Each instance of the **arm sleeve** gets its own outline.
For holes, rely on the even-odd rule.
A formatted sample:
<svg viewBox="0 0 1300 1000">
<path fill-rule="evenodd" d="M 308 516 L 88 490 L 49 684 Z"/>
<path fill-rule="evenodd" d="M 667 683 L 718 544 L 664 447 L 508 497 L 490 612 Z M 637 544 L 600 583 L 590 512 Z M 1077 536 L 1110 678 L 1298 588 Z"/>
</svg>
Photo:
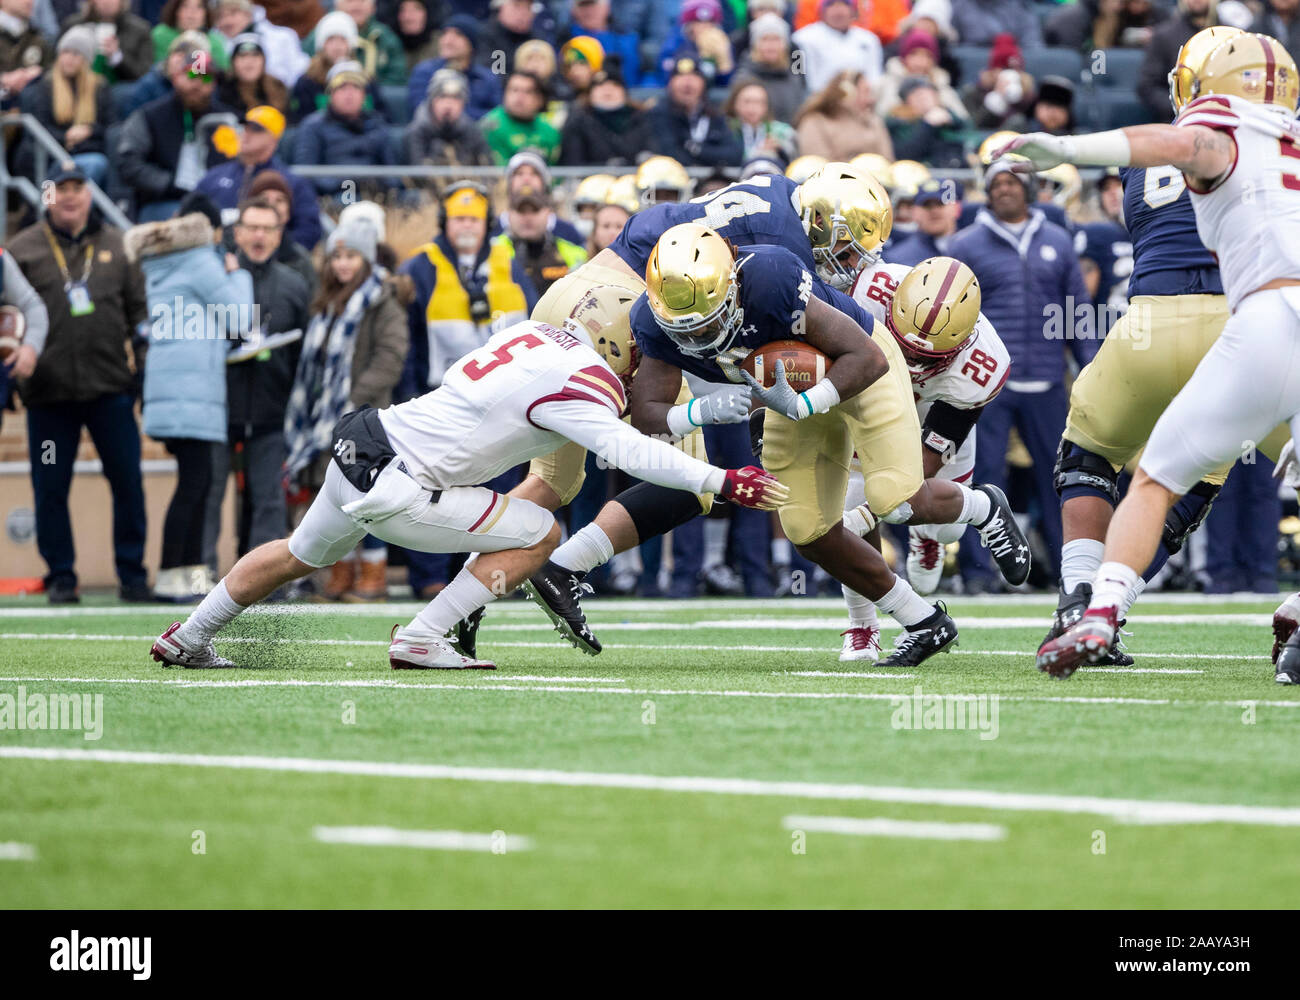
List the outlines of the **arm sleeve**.
<svg viewBox="0 0 1300 1000">
<path fill-rule="evenodd" d="M 32 347 L 39 357 L 43 349 L 48 333 L 48 313 L 43 301 L 25 277 L 12 254 L 3 253 L 3 284 L 5 301 L 18 307 L 25 317 L 26 325 L 24 343 Z"/>
<path fill-rule="evenodd" d="M 922 442 L 923 446 L 944 456 L 945 460 L 951 460 L 963 444 L 982 413 L 982 407 L 962 409 L 941 400 L 933 403 L 926 415 L 922 428 Z"/>
<path fill-rule="evenodd" d="M 698 494 L 719 492 L 723 487 L 724 471 L 688 456 L 672 445 L 641 434 L 619 419 L 605 405 L 572 399 L 558 399 L 534 405 L 529 417 L 535 424 L 557 432 L 588 449 L 604 462 L 637 478 L 669 488 L 686 490 Z"/>
</svg>

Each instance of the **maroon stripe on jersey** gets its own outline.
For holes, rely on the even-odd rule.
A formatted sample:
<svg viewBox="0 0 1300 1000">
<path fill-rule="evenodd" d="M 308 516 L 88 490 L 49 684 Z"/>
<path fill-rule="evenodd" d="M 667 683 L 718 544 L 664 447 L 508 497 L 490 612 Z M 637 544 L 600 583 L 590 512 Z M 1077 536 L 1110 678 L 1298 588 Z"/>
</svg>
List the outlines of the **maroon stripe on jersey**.
<svg viewBox="0 0 1300 1000">
<path fill-rule="evenodd" d="M 973 469 L 952 480 L 954 483 L 963 483 L 969 480 L 973 477 Z"/>
<path fill-rule="evenodd" d="M 471 534 L 485 521 L 495 507 L 498 499 L 498 494 L 494 491 L 492 494 L 492 498 L 487 508 L 477 521 L 468 529 Z"/>
<path fill-rule="evenodd" d="M 578 391 L 567 384 L 561 392 L 552 394 L 536 399 L 527 407 L 526 418 L 532 425 L 543 429 L 532 420 L 531 415 L 532 410 L 537 406 L 550 401 L 573 400 L 579 400 L 589 402 L 608 410 L 612 408 L 608 401 Z"/>
<path fill-rule="evenodd" d="M 595 379 L 608 388 L 619 405 L 620 411 L 626 407 L 626 397 L 620 380 L 604 367 L 595 365 L 581 369 L 580 374 Z"/>
<path fill-rule="evenodd" d="M 926 333 L 930 333 L 930 327 L 937 317 L 943 300 L 954 280 L 961 266 L 960 262 L 954 260 L 946 273 L 930 310 L 924 321 L 920 325 L 921 330 Z"/>
<path fill-rule="evenodd" d="M 1276 72 L 1276 65 L 1272 49 L 1263 39 L 1256 37 L 1263 50 L 1265 65 L 1265 88 L 1264 103 L 1270 104 L 1274 101 Z"/>
</svg>

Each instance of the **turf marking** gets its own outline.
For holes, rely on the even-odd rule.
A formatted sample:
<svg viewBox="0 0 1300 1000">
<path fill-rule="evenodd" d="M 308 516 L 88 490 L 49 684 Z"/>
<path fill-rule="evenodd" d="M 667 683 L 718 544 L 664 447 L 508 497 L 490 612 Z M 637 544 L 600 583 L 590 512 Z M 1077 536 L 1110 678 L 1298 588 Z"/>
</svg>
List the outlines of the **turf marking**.
<svg viewBox="0 0 1300 1000">
<path fill-rule="evenodd" d="M 450 830 L 405 830 L 382 826 L 355 826 L 333 827 L 318 826 L 313 828 L 313 838 L 323 843 L 364 846 L 399 847 L 442 850 L 484 852 L 502 854 L 528 850 L 534 845 L 530 838 L 521 836 L 508 836 L 501 833 L 473 833 Z"/>
<path fill-rule="evenodd" d="M 1007 828 L 994 824 L 903 820 L 881 817 L 865 818 L 801 815 L 784 816 L 782 824 L 785 829 L 859 836 L 884 836 L 922 839 L 993 841 L 1006 839 Z"/>
<path fill-rule="evenodd" d="M 781 676 L 824 677 L 837 677 L 883 679 L 912 679 L 916 675 L 909 673 L 857 672 L 845 671 L 823 671 L 811 670 L 809 671 L 772 671 L 773 675 Z"/>
<path fill-rule="evenodd" d="M 1075 813 L 1109 816 L 1123 822 L 1150 824 L 1234 823 L 1269 826 L 1300 827 L 1300 808 L 1288 807 L 1127 799 L 969 789 L 922 788 L 698 776 L 676 776 L 535 769 L 283 757 L 187 754 L 165 752 L 68 748 L 0 747 L 0 758 L 16 759 L 253 770 L 262 771 L 573 787 L 590 787 L 686 793 L 882 802 L 1038 812 Z"/>
<path fill-rule="evenodd" d="M 37 856 L 34 845 L 17 842 L 0 842 L 0 861 L 35 861 Z"/>
</svg>

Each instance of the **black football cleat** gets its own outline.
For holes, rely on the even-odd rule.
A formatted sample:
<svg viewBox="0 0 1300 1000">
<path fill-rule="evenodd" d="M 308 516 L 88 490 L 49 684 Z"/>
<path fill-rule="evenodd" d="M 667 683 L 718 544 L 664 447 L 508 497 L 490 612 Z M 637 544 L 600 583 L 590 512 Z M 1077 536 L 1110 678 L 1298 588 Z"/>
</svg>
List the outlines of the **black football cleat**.
<svg viewBox="0 0 1300 1000">
<path fill-rule="evenodd" d="M 989 497 L 992 509 L 989 517 L 982 523 L 975 525 L 982 542 L 989 550 L 1006 582 L 1014 586 L 1022 585 L 1029 576 L 1031 562 L 1030 549 L 1027 538 L 1018 524 L 1008 501 L 1002 490 L 990 484 L 983 484 L 973 488 Z"/>
<path fill-rule="evenodd" d="M 1079 583 L 1072 592 L 1067 595 L 1062 588 L 1059 594 L 1058 605 L 1054 613 L 1052 625 L 1040 646 L 1040 650 L 1050 642 L 1059 637 L 1079 622 L 1086 611 L 1092 598 L 1092 588 L 1090 583 Z M 1097 661 L 1097 665 L 1107 665 L 1125 667 L 1134 665 L 1134 658 L 1121 648 L 1118 632 L 1116 642 L 1108 655 Z M 1122 619 L 1117 625 L 1121 630 L 1125 623 Z"/>
<path fill-rule="evenodd" d="M 1038 669 L 1058 679 L 1069 678 L 1079 667 L 1099 664 L 1111 652 L 1119 631 L 1114 607 L 1086 611 L 1080 620 L 1057 637 L 1047 641 L 1039 649 L 1036 660 Z"/>
<path fill-rule="evenodd" d="M 1291 635 L 1284 644 L 1276 661 L 1275 670 L 1275 682 L 1279 684 L 1290 685 L 1300 684 L 1300 630 L 1293 629 Z"/>
<path fill-rule="evenodd" d="M 456 637 L 451 646 L 462 655 L 472 660 L 477 659 L 476 650 L 477 634 L 485 614 L 485 608 L 480 607 L 458 623 L 456 627 Z"/>
<path fill-rule="evenodd" d="M 546 613 L 560 633 L 577 648 L 588 655 L 598 655 L 601 651 L 601 644 L 588 627 L 580 603 L 583 593 L 592 591 L 592 586 L 583 581 L 584 574 L 579 574 L 549 561 L 522 586 L 525 591 Z"/>
<path fill-rule="evenodd" d="M 896 637 L 894 651 L 876 664 L 881 667 L 918 666 L 932 656 L 946 650 L 956 642 L 958 633 L 955 621 L 949 616 L 942 601 L 934 605 L 935 613 L 914 626 L 907 627 Z"/>
</svg>

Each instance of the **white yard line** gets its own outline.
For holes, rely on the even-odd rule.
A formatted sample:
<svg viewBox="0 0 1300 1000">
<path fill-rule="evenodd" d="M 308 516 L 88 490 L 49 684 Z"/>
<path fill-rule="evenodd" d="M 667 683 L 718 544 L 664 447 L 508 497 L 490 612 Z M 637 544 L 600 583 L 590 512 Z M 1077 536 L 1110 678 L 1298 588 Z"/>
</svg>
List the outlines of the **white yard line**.
<svg viewBox="0 0 1300 1000">
<path fill-rule="evenodd" d="M 905 673 L 863 672 L 843 671 L 824 671 L 811 670 L 807 671 L 772 671 L 773 675 L 782 676 L 821 677 L 834 677 L 884 679 L 909 679 L 914 678 L 915 674 Z"/>
<path fill-rule="evenodd" d="M 34 845 L 17 842 L 0 842 L 0 861 L 36 861 L 37 853 Z"/>
<path fill-rule="evenodd" d="M 1271 826 L 1300 826 L 1300 808 L 1268 806 L 1122 799 L 1104 797 L 1004 792 L 991 790 L 922 788 L 698 776 L 672 776 L 537 769 L 281 757 L 191 754 L 145 751 L 64 748 L 0 747 L 0 759 L 12 759 L 253 770 L 263 771 L 572 787 L 592 787 L 664 792 L 882 802 L 1019 811 L 1101 815 L 1132 823 L 1234 823 Z"/>
<path fill-rule="evenodd" d="M 1007 834 L 1006 827 L 994 824 L 903 820 L 881 817 L 865 818 L 803 815 L 788 815 L 781 821 L 784 828 L 791 831 L 818 832 L 857 836 L 882 836 L 921 839 L 995 841 L 1005 839 Z"/>
<path fill-rule="evenodd" d="M 509 836 L 499 833 L 474 833 L 450 830 L 405 830 L 381 826 L 360 826 L 328 827 L 318 826 L 313 828 L 313 838 L 323 843 L 365 846 L 398 847 L 507 854 L 532 849 L 533 843 L 529 837 Z"/>
</svg>

